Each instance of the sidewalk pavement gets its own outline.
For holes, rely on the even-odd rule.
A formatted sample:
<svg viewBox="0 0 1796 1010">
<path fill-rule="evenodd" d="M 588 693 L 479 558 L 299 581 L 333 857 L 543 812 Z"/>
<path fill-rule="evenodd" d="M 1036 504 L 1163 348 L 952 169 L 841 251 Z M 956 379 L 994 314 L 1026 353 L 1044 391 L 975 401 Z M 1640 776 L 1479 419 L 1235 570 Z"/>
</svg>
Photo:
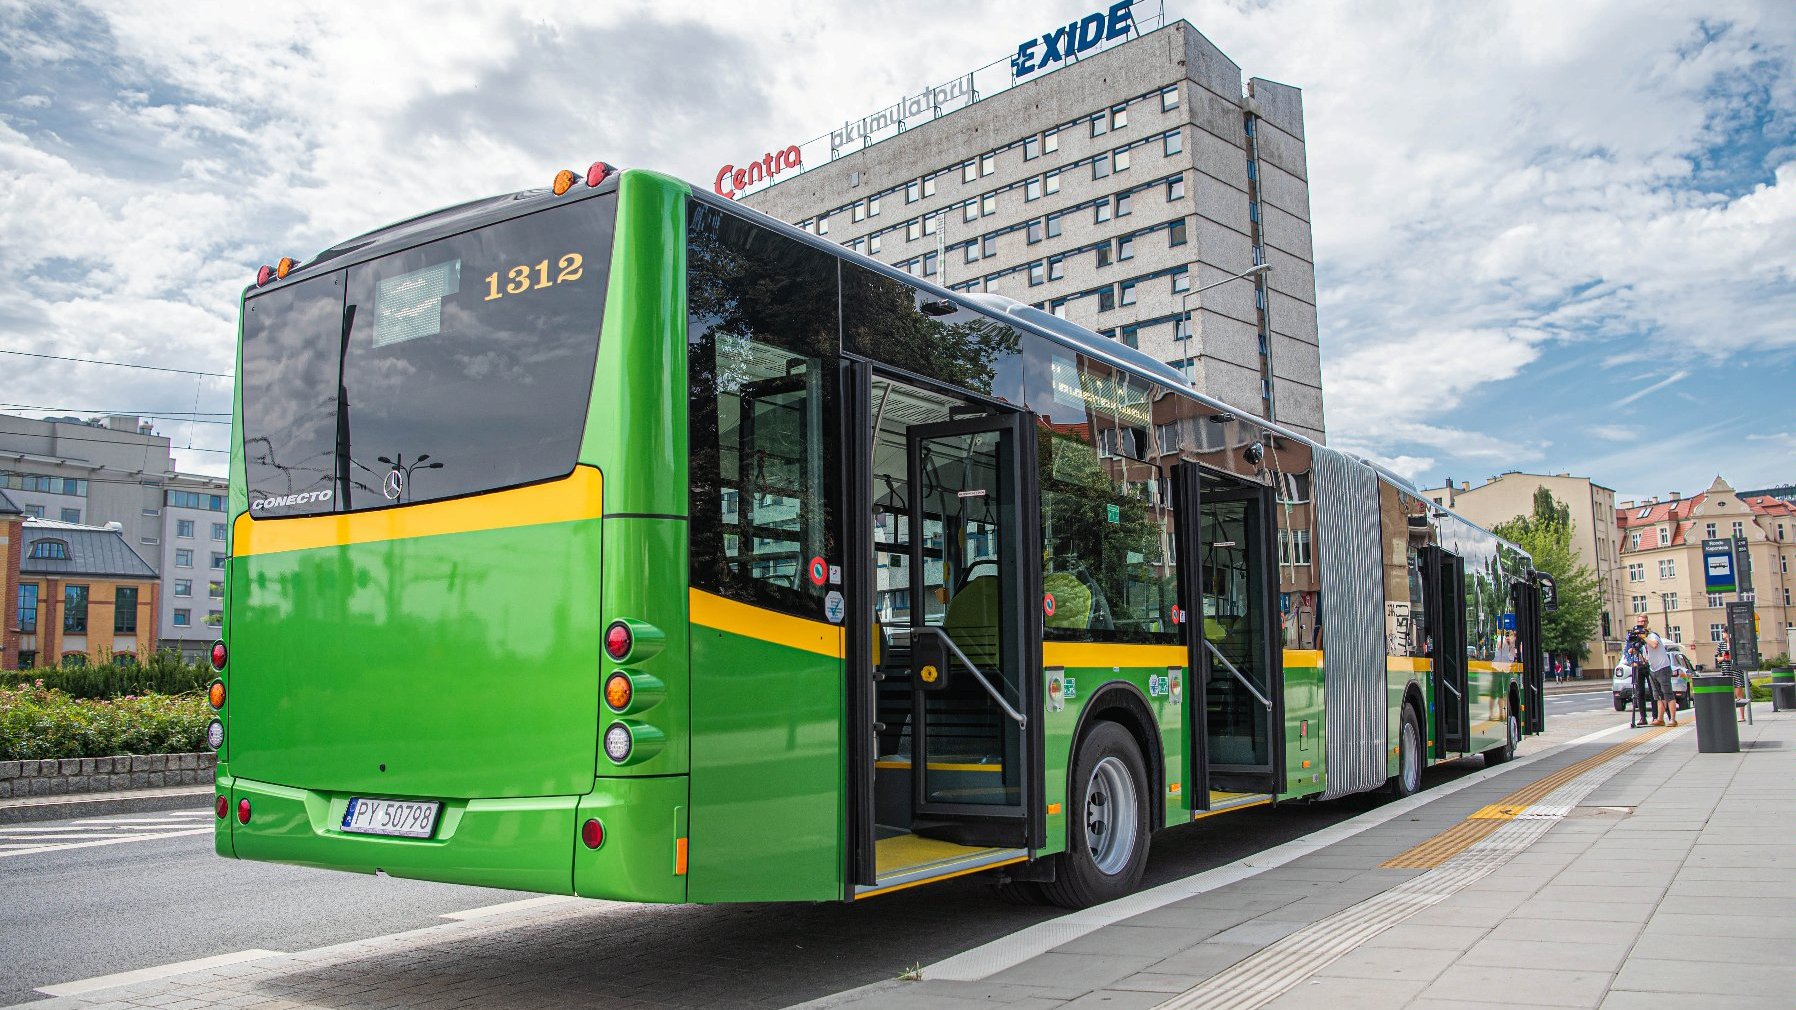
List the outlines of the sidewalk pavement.
<svg viewBox="0 0 1796 1010">
<path fill-rule="evenodd" d="M 0 799 L 0 824 L 182 809 L 203 809 L 210 805 L 214 787 L 210 782 L 205 784 L 82 793 L 73 793 Z"/>
<path fill-rule="evenodd" d="M 1081 912 L 1058 922 L 1067 940 L 1032 956 L 1009 958 L 1003 940 L 914 973 L 918 980 L 886 982 L 808 1004 L 813 1008 L 1107 1007 L 1112 1008 L 1489 1008 L 1527 1006 L 1627 1008 L 1790 1007 L 1796 998 L 1796 716 L 1759 710 L 1738 754 L 1699 754 L 1689 722 L 1677 730 L 1621 730 L 1486 779 L 1350 838 L 1257 874 L 1094 929 L 1080 930 Z"/>
</svg>

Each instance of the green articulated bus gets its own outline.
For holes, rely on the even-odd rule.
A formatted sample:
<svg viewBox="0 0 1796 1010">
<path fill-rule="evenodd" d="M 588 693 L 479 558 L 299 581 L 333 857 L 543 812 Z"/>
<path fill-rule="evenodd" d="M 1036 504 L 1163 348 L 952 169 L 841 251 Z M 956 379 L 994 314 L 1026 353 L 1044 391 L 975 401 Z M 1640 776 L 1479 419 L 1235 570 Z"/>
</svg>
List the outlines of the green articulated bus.
<svg viewBox="0 0 1796 1010">
<path fill-rule="evenodd" d="M 214 649 L 219 855 L 497 887 L 645 902 L 848 901 L 977 871 L 1016 893 L 1077 907 L 1124 895 L 1139 883 L 1153 832 L 1223 811 L 1374 790 L 1416 791 L 1424 765 L 1479 753 L 1500 761 L 1542 723 L 1539 620 L 1545 584 L 1522 551 L 1426 500 L 1399 477 L 1192 391 L 1177 371 L 1139 352 L 1012 299 L 949 291 L 657 173 L 598 166 L 554 185 L 419 216 L 261 273 L 243 295 L 231 470 L 231 552 L 224 637 Z"/>
</svg>

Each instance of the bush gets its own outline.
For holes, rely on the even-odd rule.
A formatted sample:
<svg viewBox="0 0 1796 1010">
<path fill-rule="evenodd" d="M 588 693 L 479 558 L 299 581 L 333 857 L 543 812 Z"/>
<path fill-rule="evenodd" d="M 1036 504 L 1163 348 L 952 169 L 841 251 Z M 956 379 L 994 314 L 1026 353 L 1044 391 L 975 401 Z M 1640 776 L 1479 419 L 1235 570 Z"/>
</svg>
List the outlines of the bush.
<svg viewBox="0 0 1796 1010">
<path fill-rule="evenodd" d="M 204 750 L 205 729 L 214 714 L 202 694 L 128 696 L 115 699 L 84 699 L 35 683 L 17 687 L 0 687 L 0 760 L 15 760 L 96 757 L 130 754 L 185 753 Z"/>
<path fill-rule="evenodd" d="M 206 662 L 189 663 L 175 651 L 162 651 L 149 656 L 141 662 L 133 662 L 130 656 L 122 662 L 116 657 L 107 662 L 78 668 L 46 668 L 6 673 L 0 685 L 6 687 L 37 684 L 83 699 L 121 698 L 130 695 L 176 695 L 203 690 L 216 676 Z"/>
</svg>

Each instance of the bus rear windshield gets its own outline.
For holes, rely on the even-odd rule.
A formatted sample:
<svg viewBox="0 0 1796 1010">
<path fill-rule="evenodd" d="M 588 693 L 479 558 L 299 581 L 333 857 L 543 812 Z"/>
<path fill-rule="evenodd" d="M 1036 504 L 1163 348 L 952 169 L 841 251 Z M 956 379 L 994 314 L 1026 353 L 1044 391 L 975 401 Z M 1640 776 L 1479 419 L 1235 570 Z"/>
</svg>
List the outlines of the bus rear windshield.
<svg viewBox="0 0 1796 1010">
<path fill-rule="evenodd" d="M 246 300 L 242 352 L 243 438 L 250 513 L 257 518 L 351 511 L 455 497 L 565 476 L 576 461 L 591 390 L 613 235 L 615 195 L 605 195 L 487 226 L 256 295 Z"/>
</svg>

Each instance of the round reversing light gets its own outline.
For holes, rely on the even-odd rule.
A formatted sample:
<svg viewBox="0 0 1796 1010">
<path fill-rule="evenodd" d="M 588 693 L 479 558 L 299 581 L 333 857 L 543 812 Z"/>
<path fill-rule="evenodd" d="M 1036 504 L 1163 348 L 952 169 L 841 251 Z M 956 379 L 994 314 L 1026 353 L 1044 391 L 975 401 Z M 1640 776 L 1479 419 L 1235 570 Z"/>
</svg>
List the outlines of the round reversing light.
<svg viewBox="0 0 1796 1010">
<path fill-rule="evenodd" d="M 633 648 L 633 636 L 628 626 L 622 621 L 614 621 L 607 630 L 605 640 L 605 648 L 607 653 L 613 660 L 621 662 L 628 658 Z"/>
<path fill-rule="evenodd" d="M 222 794 L 216 797 L 215 810 L 218 818 L 222 819 L 228 816 L 229 805 L 227 797 Z"/>
<path fill-rule="evenodd" d="M 237 809 L 238 820 L 244 824 L 250 823 L 251 815 L 251 804 L 249 799 L 246 798 L 239 801 Z"/>
<path fill-rule="evenodd" d="M 208 747 L 215 751 L 221 748 L 224 739 L 224 728 L 222 722 L 214 718 L 207 726 L 205 736 Z"/>
<path fill-rule="evenodd" d="M 226 693 L 225 686 L 221 680 L 216 680 L 208 687 L 208 703 L 215 709 L 221 709 L 225 701 Z"/>
<path fill-rule="evenodd" d="M 607 730 L 604 736 L 604 747 L 607 757 L 615 763 L 621 764 L 628 759 L 633 747 L 633 739 L 628 727 L 621 723 L 613 723 Z"/>
<path fill-rule="evenodd" d="M 621 671 L 612 674 L 606 681 L 604 691 L 606 704 L 615 711 L 622 712 L 628 709 L 632 699 L 634 686 L 629 676 Z"/>
<path fill-rule="evenodd" d="M 584 845 L 590 849 L 598 849 L 603 843 L 605 835 L 603 826 L 598 819 L 588 819 L 583 824 L 581 830 L 581 838 Z"/>
</svg>

